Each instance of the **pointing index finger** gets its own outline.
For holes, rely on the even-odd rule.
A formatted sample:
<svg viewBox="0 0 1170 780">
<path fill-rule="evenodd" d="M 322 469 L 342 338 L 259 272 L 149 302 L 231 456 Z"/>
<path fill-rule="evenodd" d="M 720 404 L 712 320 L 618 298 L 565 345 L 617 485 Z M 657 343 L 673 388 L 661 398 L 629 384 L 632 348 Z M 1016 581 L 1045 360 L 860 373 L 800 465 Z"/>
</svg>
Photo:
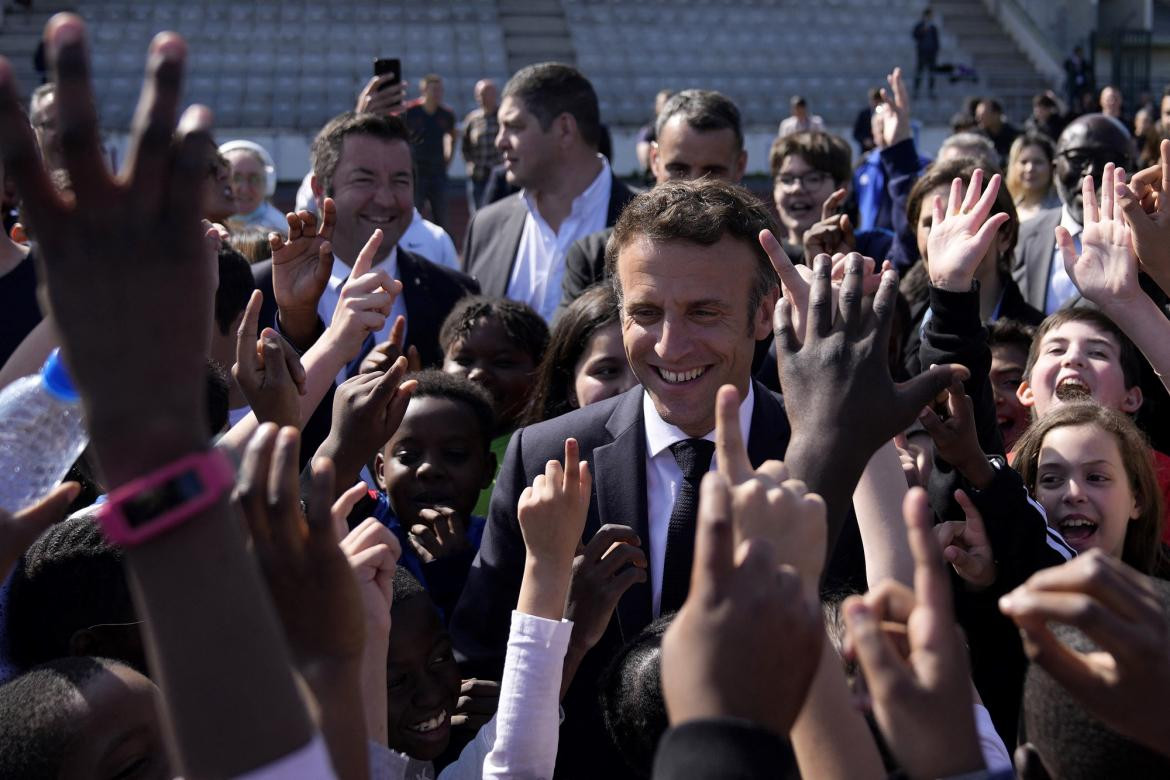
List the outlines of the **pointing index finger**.
<svg viewBox="0 0 1170 780">
<path fill-rule="evenodd" d="M 724 385 L 719 389 L 716 399 L 716 452 L 719 473 L 723 475 L 731 485 L 739 484 L 751 476 L 752 470 L 747 454 L 739 422 L 739 410 L 740 400 L 738 391 L 733 385 Z"/>
</svg>

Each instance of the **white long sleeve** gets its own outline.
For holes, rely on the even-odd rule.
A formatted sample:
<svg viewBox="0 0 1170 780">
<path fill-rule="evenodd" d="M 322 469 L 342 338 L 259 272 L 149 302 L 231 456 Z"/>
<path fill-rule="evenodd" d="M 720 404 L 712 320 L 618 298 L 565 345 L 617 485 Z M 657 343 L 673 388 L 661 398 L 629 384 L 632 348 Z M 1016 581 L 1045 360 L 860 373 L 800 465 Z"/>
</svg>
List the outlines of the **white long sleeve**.
<svg viewBox="0 0 1170 780">
<path fill-rule="evenodd" d="M 495 724 L 495 740 L 483 763 L 482 777 L 487 778 L 551 778 L 555 766 L 559 733 L 559 697 L 564 660 L 572 630 L 572 621 L 554 621 L 513 611 L 501 689 L 499 708 L 493 720 Z"/>
<path fill-rule="evenodd" d="M 506 778 L 532 780 L 552 777 L 557 754 L 560 720 L 559 694 L 564 661 L 573 626 L 570 620 L 555 621 L 513 611 L 497 713 L 464 748 L 458 759 L 441 771 L 440 780 L 479 780 L 483 778 Z M 370 767 L 372 780 L 412 780 L 432 777 L 428 762 L 419 762 L 381 745 L 370 743 Z"/>
</svg>

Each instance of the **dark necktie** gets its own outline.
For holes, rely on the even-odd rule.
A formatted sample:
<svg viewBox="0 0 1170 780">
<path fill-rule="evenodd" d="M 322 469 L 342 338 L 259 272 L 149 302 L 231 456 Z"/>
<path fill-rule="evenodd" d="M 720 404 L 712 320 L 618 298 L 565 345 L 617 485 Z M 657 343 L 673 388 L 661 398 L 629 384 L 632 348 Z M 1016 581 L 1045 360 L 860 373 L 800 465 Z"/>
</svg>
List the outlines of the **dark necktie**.
<svg viewBox="0 0 1170 780">
<path fill-rule="evenodd" d="M 713 442 L 703 439 L 686 439 L 671 445 L 670 449 L 682 473 L 682 479 L 669 520 L 659 614 L 665 614 L 680 608 L 685 600 L 689 588 L 693 558 L 700 485 L 703 475 L 709 470 L 715 446 Z"/>
</svg>

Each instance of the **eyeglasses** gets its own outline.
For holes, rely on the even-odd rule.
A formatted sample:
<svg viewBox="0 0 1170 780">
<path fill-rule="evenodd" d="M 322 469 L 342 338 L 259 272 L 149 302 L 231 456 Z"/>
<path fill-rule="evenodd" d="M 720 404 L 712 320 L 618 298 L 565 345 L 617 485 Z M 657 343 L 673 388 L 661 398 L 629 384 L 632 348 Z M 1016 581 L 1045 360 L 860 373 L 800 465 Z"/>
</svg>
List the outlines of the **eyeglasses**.
<svg viewBox="0 0 1170 780">
<path fill-rule="evenodd" d="M 245 184 L 255 187 L 261 186 L 266 180 L 264 176 L 260 174 L 249 174 L 247 175 L 237 174 L 232 175 L 232 183 L 236 185 Z"/>
<path fill-rule="evenodd" d="M 792 188 L 798 184 L 805 189 L 810 190 L 819 188 L 831 180 L 830 174 L 820 171 L 813 170 L 800 175 L 788 174 L 783 174 L 777 177 L 778 184 L 785 188 Z"/>
<path fill-rule="evenodd" d="M 1112 162 L 1118 165 L 1125 165 L 1126 161 L 1110 150 L 1070 149 L 1058 153 L 1057 157 L 1063 159 L 1069 167 L 1075 170 L 1086 170 L 1096 167 L 1103 168 L 1105 164 Z"/>
</svg>

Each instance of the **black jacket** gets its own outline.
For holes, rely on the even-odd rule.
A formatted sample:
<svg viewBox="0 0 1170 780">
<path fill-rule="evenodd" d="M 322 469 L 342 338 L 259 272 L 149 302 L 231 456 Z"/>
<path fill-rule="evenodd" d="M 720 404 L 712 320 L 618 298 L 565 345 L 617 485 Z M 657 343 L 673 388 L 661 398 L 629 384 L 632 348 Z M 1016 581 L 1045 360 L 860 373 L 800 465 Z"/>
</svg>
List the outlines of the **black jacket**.
<svg viewBox="0 0 1170 780">
<path fill-rule="evenodd" d="M 512 610 L 516 604 L 525 563 L 525 547 L 515 512 L 520 495 L 550 459 L 562 459 L 565 438 L 576 437 L 582 460 L 588 461 L 593 473 L 593 492 L 582 540 L 588 542 L 604 523 L 632 526 L 640 538 L 643 550 L 650 554 L 645 463 L 645 432 L 642 410 L 643 389 L 639 386 L 623 394 L 541 423 L 519 429 L 512 437 L 493 491 L 489 514 L 481 545 L 451 621 L 451 634 L 465 674 L 492 677 L 502 670 Z M 596 684 L 602 671 L 618 649 L 652 620 L 652 596 L 649 582 L 632 586 L 621 598 L 603 639 L 586 655 L 564 701 L 565 717 L 558 760 L 559 772 L 565 776 L 600 777 L 624 771 L 602 730 Z M 790 431 L 782 400 L 757 383 L 748 450 L 753 466 L 784 457 Z"/>
</svg>

